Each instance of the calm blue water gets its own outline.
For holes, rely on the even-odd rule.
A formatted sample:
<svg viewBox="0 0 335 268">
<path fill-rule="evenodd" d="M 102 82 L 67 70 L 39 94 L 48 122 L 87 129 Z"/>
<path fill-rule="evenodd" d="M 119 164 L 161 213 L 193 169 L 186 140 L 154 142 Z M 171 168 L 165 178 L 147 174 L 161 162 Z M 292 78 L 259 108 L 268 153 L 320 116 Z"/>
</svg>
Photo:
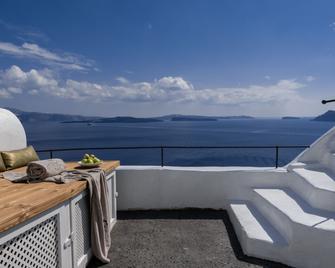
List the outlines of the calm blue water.
<svg viewBox="0 0 335 268">
<path fill-rule="evenodd" d="M 303 119 L 297 120 L 253 119 L 255 120 L 226 120 L 214 122 L 175 122 L 141 123 L 131 124 L 127 123 L 113 124 L 98 124 L 91 126 L 84 124 L 38 123 L 28 123 L 24 125 L 27 133 L 28 143 L 33 145 L 37 149 L 77 147 L 139 146 L 158 146 L 162 145 L 205 146 L 243 145 L 247 146 L 266 145 L 308 145 L 333 126 L 333 123 L 325 122 L 316 122 Z M 167 149 L 164 154 L 165 165 L 184 165 L 188 166 L 227 165 L 273 166 L 275 159 L 274 149 L 213 149 L 209 150 L 189 149 Z M 138 164 L 155 165 L 160 164 L 160 150 L 149 149 L 151 150 L 119 150 L 87 152 L 92 153 L 103 159 L 119 159 L 124 164 Z M 301 150 L 298 149 L 282 149 L 279 154 L 280 164 L 284 165 L 294 158 Z M 66 160 L 79 160 L 86 151 L 78 152 L 55 153 L 53 157 L 60 157 Z M 48 157 L 46 154 L 40 157 Z"/>
</svg>

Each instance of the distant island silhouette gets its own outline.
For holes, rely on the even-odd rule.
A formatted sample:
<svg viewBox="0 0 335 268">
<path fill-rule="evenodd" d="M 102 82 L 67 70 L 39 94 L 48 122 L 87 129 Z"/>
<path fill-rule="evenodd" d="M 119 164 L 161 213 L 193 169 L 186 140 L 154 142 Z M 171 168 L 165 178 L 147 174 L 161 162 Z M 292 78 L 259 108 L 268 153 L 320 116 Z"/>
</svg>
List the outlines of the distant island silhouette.
<svg viewBox="0 0 335 268">
<path fill-rule="evenodd" d="M 282 117 L 283 120 L 293 120 L 302 119 L 300 117 L 288 116 Z"/>
<path fill-rule="evenodd" d="M 75 115 L 52 113 L 29 112 L 14 108 L 6 107 L 4 108 L 11 111 L 19 117 L 22 122 L 47 122 L 76 123 L 85 123 L 89 124 L 98 123 L 148 123 L 153 122 L 176 121 L 215 121 L 229 119 L 255 119 L 251 116 L 240 115 L 242 116 L 210 116 L 190 115 L 186 115 L 174 114 L 162 116 L 154 117 L 137 117 L 125 116 L 107 117 L 89 116 Z"/>
<path fill-rule="evenodd" d="M 89 124 L 98 123 L 147 123 L 162 122 L 171 121 L 175 122 L 182 121 L 188 121 L 192 122 L 201 121 L 209 121 L 232 120 L 248 120 L 255 119 L 255 117 L 245 115 L 229 116 L 213 116 L 191 115 L 174 114 L 161 116 L 151 117 L 142 117 L 120 116 L 111 117 L 91 116 L 76 115 L 55 113 L 29 112 L 14 108 L 6 107 L 4 108 L 11 111 L 19 117 L 22 122 L 49 122 L 72 123 L 85 123 Z M 323 114 L 316 117 L 310 120 L 317 121 L 335 121 L 335 111 L 329 110 Z M 280 119 L 287 120 L 294 120 L 301 119 L 301 117 L 289 116 L 285 116 Z"/>
<path fill-rule="evenodd" d="M 318 116 L 313 119 L 313 121 L 326 121 L 335 122 L 335 111 L 331 110 L 329 110 L 323 114 Z"/>
</svg>

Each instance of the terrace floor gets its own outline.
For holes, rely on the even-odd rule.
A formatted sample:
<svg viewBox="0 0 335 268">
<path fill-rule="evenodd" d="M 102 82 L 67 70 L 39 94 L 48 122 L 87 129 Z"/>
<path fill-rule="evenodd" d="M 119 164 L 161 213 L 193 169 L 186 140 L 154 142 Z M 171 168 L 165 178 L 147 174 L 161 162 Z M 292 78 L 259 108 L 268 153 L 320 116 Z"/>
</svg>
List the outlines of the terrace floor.
<svg viewBox="0 0 335 268">
<path fill-rule="evenodd" d="M 88 267 L 101 267 L 105 268 L 116 267 L 234 267 L 288 267 L 283 265 L 271 262 L 245 256 L 241 249 L 229 219 L 228 215 L 225 211 L 203 210 L 169 210 L 165 211 L 144 211 L 118 212 L 118 221 L 112 231 L 112 244 L 109 254 L 111 261 L 109 264 L 102 264 L 93 259 Z"/>
</svg>

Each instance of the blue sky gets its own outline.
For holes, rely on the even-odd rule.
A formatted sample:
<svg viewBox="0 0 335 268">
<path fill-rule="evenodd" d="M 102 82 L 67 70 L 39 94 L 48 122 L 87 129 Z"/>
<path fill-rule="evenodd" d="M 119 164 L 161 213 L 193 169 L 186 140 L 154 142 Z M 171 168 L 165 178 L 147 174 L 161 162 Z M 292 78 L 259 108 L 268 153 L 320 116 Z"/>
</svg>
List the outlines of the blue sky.
<svg viewBox="0 0 335 268">
<path fill-rule="evenodd" d="M 5 0 L 0 2 L 0 106 L 9 106 L 32 111 L 55 112 L 106 116 L 123 115 L 146 116 L 175 113 L 217 115 L 234 115 L 245 114 L 261 116 L 303 115 L 307 116 L 319 114 L 333 107 L 320 105 L 321 99 L 335 97 L 335 3 L 331 1 L 213 0 L 127 1 L 27 1 Z"/>
</svg>

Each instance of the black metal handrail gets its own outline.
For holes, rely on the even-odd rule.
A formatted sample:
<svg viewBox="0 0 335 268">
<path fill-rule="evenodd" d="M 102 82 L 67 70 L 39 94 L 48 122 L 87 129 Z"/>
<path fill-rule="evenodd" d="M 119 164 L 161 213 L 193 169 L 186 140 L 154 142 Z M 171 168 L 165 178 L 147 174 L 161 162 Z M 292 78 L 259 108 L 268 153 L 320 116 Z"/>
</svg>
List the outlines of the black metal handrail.
<svg viewBox="0 0 335 268">
<path fill-rule="evenodd" d="M 330 99 L 328 100 L 322 100 L 322 104 L 326 104 L 331 102 L 335 102 L 335 99 Z"/>
<path fill-rule="evenodd" d="M 130 146 L 108 147 L 92 147 L 70 148 L 65 148 L 45 149 L 37 150 L 37 152 L 42 153 L 49 153 L 51 159 L 53 157 L 53 153 L 56 152 L 77 151 L 88 150 L 129 150 L 150 149 L 160 149 L 160 157 L 161 167 L 165 166 L 164 165 L 164 150 L 167 149 L 275 149 L 275 167 L 278 168 L 279 164 L 279 149 L 283 149 L 287 148 L 292 149 L 302 149 L 309 148 L 309 145 L 277 145 L 275 146 Z"/>
</svg>

